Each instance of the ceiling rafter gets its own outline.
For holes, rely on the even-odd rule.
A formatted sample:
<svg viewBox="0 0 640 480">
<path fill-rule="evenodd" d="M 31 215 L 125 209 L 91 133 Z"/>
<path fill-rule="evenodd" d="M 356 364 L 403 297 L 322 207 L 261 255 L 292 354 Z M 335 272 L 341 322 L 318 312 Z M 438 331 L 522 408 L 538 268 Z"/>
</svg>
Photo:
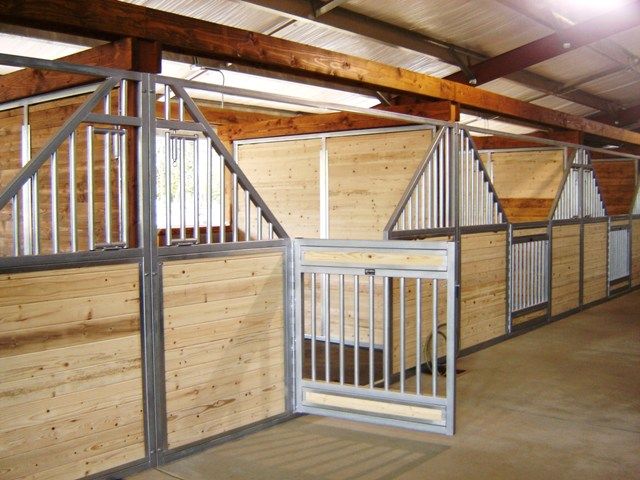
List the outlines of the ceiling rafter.
<svg viewBox="0 0 640 480">
<path fill-rule="evenodd" d="M 156 10 L 150 16 L 149 9 L 115 0 L 87 0 L 75 3 L 64 0 L 0 0 L 0 22 L 24 25 L 105 39 L 114 39 L 133 35 L 162 43 L 163 50 L 260 66 L 271 70 L 286 71 L 306 76 L 331 80 L 342 84 L 363 85 L 373 89 L 395 91 L 417 96 L 451 101 L 469 107 L 552 126 L 582 131 L 607 138 L 640 145 L 640 134 L 518 100 L 498 94 L 408 70 L 336 52 L 167 12 Z"/>
<path fill-rule="evenodd" d="M 245 3 L 303 21 L 314 21 L 323 25 L 361 35 L 385 43 L 398 46 L 431 56 L 441 61 L 461 68 L 461 63 L 471 65 L 489 58 L 487 55 L 433 38 L 342 8 L 337 8 L 319 18 L 314 19 L 312 9 L 305 0 L 241 0 Z M 601 111 L 614 111 L 620 107 L 614 102 L 578 89 L 564 92 L 565 84 L 534 73 L 525 71 L 518 71 L 504 77 L 508 79 L 549 95 L 553 95 Z M 461 83 L 469 83 L 464 78 Z"/>
<path fill-rule="evenodd" d="M 541 2 L 538 0 L 494 0 L 500 3 L 543 26 L 557 31 L 573 24 L 566 19 L 556 16 L 549 6 L 547 2 Z M 617 43 L 608 37 L 591 44 L 585 47 L 595 52 L 608 58 L 612 61 L 618 64 L 620 71 L 626 70 L 633 71 L 640 76 L 640 58 Z"/>
<path fill-rule="evenodd" d="M 558 56 L 582 46 L 588 45 L 617 33 L 640 25 L 640 1 L 635 1 L 615 9 L 607 11 L 604 15 L 595 17 L 575 25 L 565 28 L 554 33 L 490 58 L 470 67 L 478 85 L 483 84 Z M 465 76 L 459 72 L 446 78 L 456 81 L 465 81 Z"/>
</svg>

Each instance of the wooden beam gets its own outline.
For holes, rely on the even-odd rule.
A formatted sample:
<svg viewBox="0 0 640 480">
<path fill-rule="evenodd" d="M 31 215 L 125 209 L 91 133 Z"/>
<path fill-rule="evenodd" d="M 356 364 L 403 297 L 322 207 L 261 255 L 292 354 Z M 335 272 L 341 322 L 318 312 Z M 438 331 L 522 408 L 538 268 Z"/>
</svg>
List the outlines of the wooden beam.
<svg viewBox="0 0 640 480">
<path fill-rule="evenodd" d="M 640 119 L 640 104 L 628 107 L 613 114 L 603 112 L 589 117 L 592 120 L 621 127 L 625 127 L 637 123 Z"/>
<path fill-rule="evenodd" d="M 69 2 L 65 0 L 0 0 L 0 21 L 4 22 L 103 38 L 138 36 L 160 42 L 165 50 L 185 54 L 224 59 L 235 62 L 261 65 L 270 69 L 281 70 L 351 84 L 362 84 L 378 89 L 402 92 L 456 102 L 460 104 L 510 117 L 526 119 L 533 122 L 584 132 L 629 143 L 640 144 L 640 134 L 610 126 L 461 84 L 331 51 L 174 14 L 146 8 L 114 0 L 86 0 L 82 2 Z"/>
<path fill-rule="evenodd" d="M 538 143 L 534 141 L 525 141 L 510 137 L 492 136 L 473 136 L 473 140 L 476 147 L 481 150 L 494 150 L 503 149 L 548 147 L 549 145 L 542 143 Z M 545 139 L 578 144 L 583 144 L 584 139 L 581 132 L 571 131 L 558 131 L 556 132 L 534 132 L 526 135 Z"/>
<path fill-rule="evenodd" d="M 319 133 L 389 127 L 407 125 L 406 122 L 354 113 L 341 112 L 328 114 L 308 115 L 302 115 L 291 117 L 265 120 L 247 123 L 222 125 L 218 130 L 218 134 L 229 141 L 280 136 Z M 433 102 L 430 103 L 385 107 L 382 110 L 419 116 L 446 121 L 454 121 L 457 114 L 457 107 L 450 102 Z"/>
<path fill-rule="evenodd" d="M 575 25 L 493 57 L 469 67 L 476 81 L 474 85 L 480 85 L 555 57 L 567 52 L 637 26 L 640 22 L 640 1 L 634 1 Z M 459 72 L 445 78 L 453 81 L 467 82 L 465 73 Z"/>
<path fill-rule="evenodd" d="M 102 45 L 67 56 L 60 59 L 67 62 L 93 66 L 98 66 L 155 73 L 159 72 L 161 68 L 161 49 L 157 43 L 145 40 L 126 38 L 115 42 Z M 82 85 L 96 81 L 95 77 L 62 72 L 27 68 L 0 76 L 0 103 L 1 103 Z"/>
</svg>

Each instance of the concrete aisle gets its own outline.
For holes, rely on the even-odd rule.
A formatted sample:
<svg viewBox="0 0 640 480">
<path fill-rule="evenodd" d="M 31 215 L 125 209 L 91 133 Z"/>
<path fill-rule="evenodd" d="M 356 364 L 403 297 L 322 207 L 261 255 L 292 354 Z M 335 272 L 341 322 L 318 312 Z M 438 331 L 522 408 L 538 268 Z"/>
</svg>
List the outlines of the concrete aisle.
<svg viewBox="0 0 640 480">
<path fill-rule="evenodd" d="M 640 290 L 461 359 L 458 366 L 467 371 L 458 377 L 458 420 L 456 436 L 448 437 L 311 416 L 302 417 L 167 465 L 135 476 L 130 480 L 301 479 L 522 479 L 558 480 L 563 479 L 640 479 Z"/>
</svg>

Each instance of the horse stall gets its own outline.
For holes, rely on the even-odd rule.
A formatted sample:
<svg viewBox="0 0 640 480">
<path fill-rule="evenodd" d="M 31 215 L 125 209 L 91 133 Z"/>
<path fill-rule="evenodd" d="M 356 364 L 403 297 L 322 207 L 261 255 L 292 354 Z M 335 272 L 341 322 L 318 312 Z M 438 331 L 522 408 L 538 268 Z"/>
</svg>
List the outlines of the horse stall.
<svg viewBox="0 0 640 480">
<path fill-rule="evenodd" d="M 290 418 L 296 412 L 312 411 L 453 434 L 455 361 L 448 362 L 448 378 L 401 393 L 390 388 L 391 324 L 389 296 L 380 296 L 397 282 L 418 283 L 423 290 L 435 291 L 438 300 L 419 309 L 432 325 L 446 324 L 449 340 L 435 346 L 453 357 L 456 256 L 451 242 L 432 242 L 423 245 L 348 241 L 344 244 L 308 244 L 292 239 L 242 169 L 253 175 L 251 164 L 231 154 L 212 126 L 217 114 L 206 100 L 221 87 L 163 76 L 39 61 L 32 63 L 43 71 L 61 71 L 90 76 L 86 86 L 50 95 L 19 100 L 0 106 L 0 126 L 5 147 L 0 155 L 0 283 L 1 374 L 0 469 L 3 478 L 110 478 L 168 462 L 216 443 Z M 413 140 L 374 135 L 321 139 L 322 159 L 309 140 L 294 145 L 294 157 L 278 151 L 284 165 L 307 153 L 323 162 L 302 172 L 295 168 L 285 175 L 319 175 L 320 170 L 342 172 L 340 183 L 322 184 L 322 202 L 332 201 L 334 215 L 321 217 L 304 198 L 291 194 L 309 221 L 291 223 L 282 198 L 272 198 L 267 185 L 260 188 L 293 234 L 313 237 L 313 231 L 354 232 L 353 237 L 377 239 L 402 192 L 433 140 L 434 126 L 401 130 Z M 323 337 L 326 356 L 312 369 L 318 375 L 303 381 L 302 358 L 319 348 Z M 342 359 L 339 377 L 347 391 L 331 391 L 332 354 Z M 362 172 L 376 172 L 378 183 L 363 184 L 352 175 L 356 159 Z M 303 341 L 317 309 L 323 321 L 315 341 Z M 349 304 L 352 340 L 334 313 Z M 367 163 L 358 152 L 365 143 L 385 153 Z M 4 56 L 10 66 L 32 66 L 28 59 Z M 351 349 L 351 385 L 347 385 L 345 355 Z M 370 216 L 353 215 L 352 200 Z M 270 181 L 276 186 L 281 170 L 274 168 Z M 293 183 L 304 197 L 307 184 Z M 331 340 L 342 330 L 337 351 Z M 327 298 L 312 304 L 319 291 Z M 392 160 L 405 155 L 405 165 Z"/>
<path fill-rule="evenodd" d="M 289 314 L 286 234 L 226 150 L 206 118 L 207 105 L 194 101 L 179 83 L 151 75 L 88 69 L 102 81 L 59 95 L 27 99 L 2 106 L 0 121 L 5 149 L 0 153 L 1 177 L 0 339 L 1 371 L 0 469 L 2 478 L 73 478 L 120 475 L 181 456 L 219 437 L 287 417 L 292 411 L 290 382 L 289 333 L 284 323 Z"/>
</svg>

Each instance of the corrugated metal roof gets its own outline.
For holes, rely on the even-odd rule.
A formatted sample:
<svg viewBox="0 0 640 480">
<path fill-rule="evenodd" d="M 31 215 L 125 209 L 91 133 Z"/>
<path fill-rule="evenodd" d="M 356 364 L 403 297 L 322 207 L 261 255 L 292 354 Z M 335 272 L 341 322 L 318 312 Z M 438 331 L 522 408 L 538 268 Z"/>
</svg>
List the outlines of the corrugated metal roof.
<svg viewBox="0 0 640 480">
<path fill-rule="evenodd" d="M 520 100 L 525 101 L 529 101 L 540 97 L 540 92 L 522 85 L 516 82 L 503 78 L 496 79 L 477 88 L 479 88 Z"/>
<path fill-rule="evenodd" d="M 491 55 L 495 55 L 529 42 L 552 32 L 547 28 L 493 0 L 429 0 L 404 0 L 400 2 L 388 1 L 352 0 L 345 4 L 344 8 L 444 41 Z"/>
<path fill-rule="evenodd" d="M 597 110 L 591 108 L 583 105 L 577 104 L 559 97 L 553 96 L 546 96 L 530 102 L 531 103 L 563 112 L 574 115 L 583 116 L 597 112 Z"/>
<path fill-rule="evenodd" d="M 640 75 L 636 72 L 625 70 L 582 85 L 581 88 L 592 93 L 596 93 L 600 96 L 616 101 L 626 106 L 637 104 L 640 100 Z"/>
<path fill-rule="evenodd" d="M 174 13 L 251 31 L 263 33 L 285 22 L 287 18 L 281 15 L 274 14 L 245 3 L 231 0 L 120 0 L 125 2 Z"/>
<path fill-rule="evenodd" d="M 58 42 L 44 40 L 40 40 L 22 36 L 0 33 L 0 53 L 52 60 L 88 49 L 87 47 Z M 0 65 L 0 74 L 3 74 L 18 70 L 19 68 Z"/>
<path fill-rule="evenodd" d="M 601 54 L 594 51 L 588 47 L 581 47 L 548 60 L 528 68 L 528 70 L 544 76 L 549 77 L 566 84 L 573 84 L 581 79 L 589 77 L 598 72 L 604 72 L 619 66 L 618 62 L 613 61 Z"/>
</svg>

